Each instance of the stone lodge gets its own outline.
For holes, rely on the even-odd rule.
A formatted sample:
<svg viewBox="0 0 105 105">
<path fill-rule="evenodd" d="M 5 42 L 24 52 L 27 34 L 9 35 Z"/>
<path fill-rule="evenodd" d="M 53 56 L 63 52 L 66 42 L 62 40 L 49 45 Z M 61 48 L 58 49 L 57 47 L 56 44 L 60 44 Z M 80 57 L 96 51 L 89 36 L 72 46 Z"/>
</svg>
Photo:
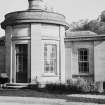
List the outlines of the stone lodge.
<svg viewBox="0 0 105 105">
<path fill-rule="evenodd" d="M 10 13 L 5 16 L 5 20 L 1 23 L 1 27 L 5 30 L 5 37 L 1 38 L 0 41 L 0 71 L 1 77 L 3 74 L 7 74 L 11 84 L 16 83 L 34 83 L 37 81 L 43 84 L 46 83 L 55 83 L 59 82 L 62 83 L 66 83 L 67 81 L 68 80 L 73 79 L 82 78 L 96 82 L 104 82 L 105 80 L 105 35 L 98 35 L 95 33 L 88 31 L 83 31 L 71 32 L 67 29 L 69 29 L 69 24 L 65 21 L 65 17 L 61 14 L 57 13 L 46 7 L 43 0 L 28 0 L 29 4 L 29 8 L 25 11 L 21 11 L 15 12 Z"/>
</svg>

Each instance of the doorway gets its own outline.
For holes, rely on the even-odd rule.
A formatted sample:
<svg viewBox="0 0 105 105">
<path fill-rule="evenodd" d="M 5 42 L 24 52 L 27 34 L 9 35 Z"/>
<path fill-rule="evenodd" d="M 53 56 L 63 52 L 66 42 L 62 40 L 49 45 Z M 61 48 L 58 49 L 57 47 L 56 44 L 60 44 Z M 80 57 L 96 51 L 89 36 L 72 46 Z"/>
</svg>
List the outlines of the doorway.
<svg viewBox="0 0 105 105">
<path fill-rule="evenodd" d="M 28 81 L 28 44 L 17 44 L 15 45 L 16 51 L 16 83 L 27 83 Z"/>
</svg>

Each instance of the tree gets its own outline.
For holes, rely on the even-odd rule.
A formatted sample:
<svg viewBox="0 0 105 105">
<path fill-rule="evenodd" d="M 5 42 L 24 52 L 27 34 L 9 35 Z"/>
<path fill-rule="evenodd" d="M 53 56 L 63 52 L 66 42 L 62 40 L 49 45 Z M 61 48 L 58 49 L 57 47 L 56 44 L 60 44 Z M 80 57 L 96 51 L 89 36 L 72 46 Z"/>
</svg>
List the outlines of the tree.
<svg viewBox="0 0 105 105">
<path fill-rule="evenodd" d="M 105 22 L 102 22 L 97 20 L 93 20 L 88 23 L 88 27 L 89 29 L 88 30 L 92 31 L 98 34 L 105 34 Z"/>
<path fill-rule="evenodd" d="M 72 22 L 70 25 L 70 30 L 73 31 L 78 31 L 87 30 L 88 28 L 88 22 L 90 21 L 86 20 L 80 20 L 77 22 Z"/>
<path fill-rule="evenodd" d="M 91 31 L 92 31 L 98 34 L 105 34 L 105 22 L 97 20 L 90 20 L 92 21 L 85 20 L 81 20 L 77 22 L 73 22 L 70 26 L 70 31 L 88 31 L 86 30 Z"/>
<path fill-rule="evenodd" d="M 100 15 L 99 14 L 99 19 L 101 22 L 105 22 L 105 11 L 102 11 Z"/>
</svg>

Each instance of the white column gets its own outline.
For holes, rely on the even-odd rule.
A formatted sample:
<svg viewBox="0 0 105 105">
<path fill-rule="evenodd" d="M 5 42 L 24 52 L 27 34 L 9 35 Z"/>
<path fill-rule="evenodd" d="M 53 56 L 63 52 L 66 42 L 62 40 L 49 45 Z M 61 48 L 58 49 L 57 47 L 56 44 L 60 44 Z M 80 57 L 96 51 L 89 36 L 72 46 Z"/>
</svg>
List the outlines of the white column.
<svg viewBox="0 0 105 105">
<path fill-rule="evenodd" d="M 60 26 L 60 58 L 61 56 L 60 61 L 61 59 L 60 63 L 61 67 L 60 65 L 61 77 L 61 82 L 64 83 L 65 83 L 65 47 L 64 42 L 65 32 L 65 28 L 62 26 Z"/>
<path fill-rule="evenodd" d="M 40 77 L 40 73 L 42 72 L 41 69 L 42 65 L 41 67 L 41 24 L 31 24 L 31 82 L 34 83 L 35 81 L 35 79 L 39 79 Z"/>
<path fill-rule="evenodd" d="M 95 41 L 94 44 L 94 67 L 95 77 L 95 81 L 105 81 L 105 41 Z"/>
<path fill-rule="evenodd" d="M 9 80 L 10 78 L 10 83 L 12 83 L 12 48 L 11 50 L 12 46 L 11 42 L 12 44 L 11 40 L 12 32 L 12 28 L 13 27 L 10 26 L 6 27 L 6 33 L 5 31 L 6 39 L 6 70 Z"/>
</svg>

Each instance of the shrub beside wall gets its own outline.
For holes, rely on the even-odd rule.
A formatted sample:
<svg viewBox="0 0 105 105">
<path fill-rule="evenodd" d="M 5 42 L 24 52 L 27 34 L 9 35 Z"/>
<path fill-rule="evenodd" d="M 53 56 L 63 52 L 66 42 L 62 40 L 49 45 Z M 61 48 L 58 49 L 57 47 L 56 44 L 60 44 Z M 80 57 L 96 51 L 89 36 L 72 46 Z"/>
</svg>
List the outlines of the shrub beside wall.
<svg viewBox="0 0 105 105">
<path fill-rule="evenodd" d="M 90 81 L 80 78 L 79 78 L 75 81 L 71 80 L 67 80 L 67 83 L 66 84 L 58 83 L 50 83 L 49 85 L 49 83 L 43 86 L 45 87 L 42 88 L 40 83 L 35 84 L 33 85 L 29 85 L 29 89 L 31 89 L 43 91 L 54 93 L 70 93 L 68 94 L 77 93 L 97 93 L 98 91 L 98 90 L 97 86 L 94 82 Z"/>
<path fill-rule="evenodd" d="M 85 80 L 85 79 L 80 78 L 78 79 L 77 80 L 75 84 L 77 87 L 80 87 L 81 91 L 87 93 L 92 93 L 97 92 L 97 88 L 96 84 L 92 81 Z"/>
</svg>

